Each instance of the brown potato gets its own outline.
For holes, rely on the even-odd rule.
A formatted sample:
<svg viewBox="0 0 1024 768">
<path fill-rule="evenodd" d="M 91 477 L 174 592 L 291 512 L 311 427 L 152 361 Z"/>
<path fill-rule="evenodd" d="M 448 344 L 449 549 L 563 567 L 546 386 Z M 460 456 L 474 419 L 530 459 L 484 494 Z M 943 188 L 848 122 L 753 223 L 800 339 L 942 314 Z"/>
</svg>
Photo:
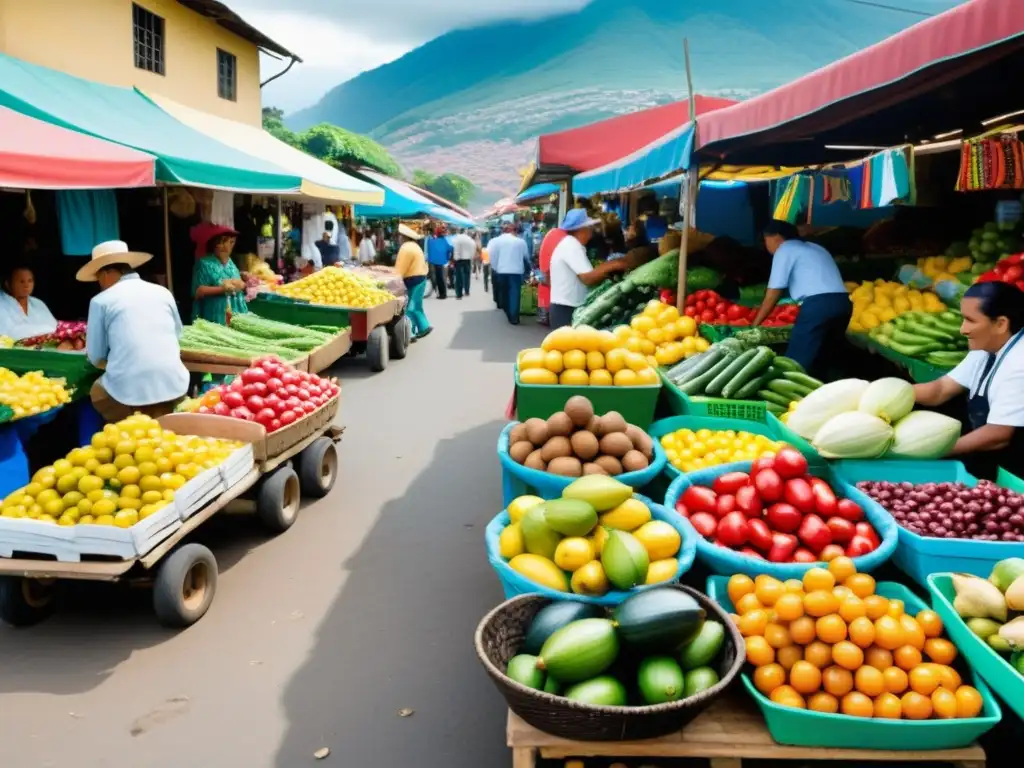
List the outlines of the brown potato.
<svg viewBox="0 0 1024 768">
<path fill-rule="evenodd" d="M 600 453 L 618 458 L 625 456 L 629 451 L 633 450 L 633 445 L 627 436 L 620 432 L 615 432 L 604 435 L 600 441 Z"/>
<path fill-rule="evenodd" d="M 539 448 L 545 444 L 549 438 L 547 423 L 544 419 L 532 418 L 524 423 L 527 431 L 527 438 L 534 446 Z"/>
<path fill-rule="evenodd" d="M 509 450 L 509 454 L 513 461 L 523 464 L 528 456 L 534 451 L 534 446 L 527 440 L 522 440 L 512 445 Z"/>
<path fill-rule="evenodd" d="M 615 476 L 623 474 L 623 468 L 619 460 L 612 456 L 603 455 L 595 459 L 594 463 L 603 468 L 608 475 Z"/>
<path fill-rule="evenodd" d="M 571 420 L 573 425 L 579 428 L 586 427 L 594 415 L 594 410 L 590 400 L 583 396 L 574 396 L 567 401 L 564 410 Z"/>
<path fill-rule="evenodd" d="M 576 456 L 584 461 L 590 461 L 598 455 L 599 451 L 599 441 L 593 434 L 587 431 L 581 431 L 574 434 L 571 439 L 571 443 L 572 449 Z"/>
<path fill-rule="evenodd" d="M 649 468 L 649 463 L 644 454 L 637 450 L 631 450 L 624 455 L 621 462 L 625 472 L 633 472 L 643 470 Z"/>
<path fill-rule="evenodd" d="M 532 452 L 527 458 L 524 463 L 526 467 L 540 471 L 546 471 L 547 463 L 542 459 L 542 450 L 538 449 Z"/>
<path fill-rule="evenodd" d="M 572 453 L 572 447 L 568 437 L 551 437 L 541 450 L 542 459 L 546 462 L 550 462 L 557 458 L 570 456 Z"/>
<path fill-rule="evenodd" d="M 573 433 L 573 423 L 569 416 L 564 412 L 557 412 L 550 417 L 547 422 L 548 435 L 549 439 L 555 437 L 567 437 Z"/>
<path fill-rule="evenodd" d="M 548 466 L 547 471 L 553 474 L 569 477 L 580 477 L 582 474 L 582 466 L 580 461 L 574 457 L 558 457 L 551 461 Z"/>
</svg>

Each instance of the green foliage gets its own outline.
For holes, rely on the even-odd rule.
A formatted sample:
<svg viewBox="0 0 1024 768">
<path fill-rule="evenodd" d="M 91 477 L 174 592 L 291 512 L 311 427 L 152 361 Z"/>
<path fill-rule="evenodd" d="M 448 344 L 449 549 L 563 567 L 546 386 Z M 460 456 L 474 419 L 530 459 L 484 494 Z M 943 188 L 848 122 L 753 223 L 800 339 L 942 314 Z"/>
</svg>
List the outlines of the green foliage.
<svg viewBox="0 0 1024 768">
<path fill-rule="evenodd" d="M 465 207 L 469 205 L 476 186 L 468 179 L 455 173 L 445 173 L 438 176 L 422 170 L 416 170 L 413 174 L 413 184 L 429 191 L 461 207 Z"/>
</svg>

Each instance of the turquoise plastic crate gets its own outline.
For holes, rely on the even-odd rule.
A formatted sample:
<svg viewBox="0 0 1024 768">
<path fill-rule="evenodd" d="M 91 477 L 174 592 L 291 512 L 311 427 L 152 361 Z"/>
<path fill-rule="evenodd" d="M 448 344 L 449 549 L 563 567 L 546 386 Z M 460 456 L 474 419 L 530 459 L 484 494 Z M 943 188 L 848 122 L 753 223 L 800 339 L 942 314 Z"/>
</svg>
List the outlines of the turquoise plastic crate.
<svg viewBox="0 0 1024 768">
<path fill-rule="evenodd" d="M 509 454 L 509 435 L 513 427 L 520 422 L 512 422 L 505 427 L 499 436 L 497 451 L 502 470 L 502 480 L 503 502 L 506 507 L 516 498 L 523 495 L 532 494 L 547 499 L 559 498 L 565 488 L 578 478 L 565 477 L 532 469 L 519 464 L 512 460 Z M 654 459 L 647 469 L 618 476 L 617 480 L 635 489 L 642 489 L 655 479 L 663 470 L 666 464 L 666 456 L 658 441 L 653 440 Z"/>
<path fill-rule="evenodd" d="M 967 747 L 1001 721 L 1002 711 L 997 701 L 980 676 L 971 668 L 969 672 L 970 684 L 979 691 L 984 701 L 981 717 L 965 719 L 893 720 L 855 717 L 841 714 L 822 713 L 778 705 L 759 692 L 753 684 L 748 664 L 741 677 L 743 684 L 760 708 L 771 736 L 777 743 L 796 746 L 824 748 L 898 750 L 934 750 Z M 890 599 L 902 600 L 908 613 L 916 614 L 928 607 L 917 595 L 901 584 L 880 581 L 876 589 L 877 594 Z M 729 612 L 734 610 L 727 592 L 727 576 L 711 576 L 707 584 L 707 595 Z"/>
<path fill-rule="evenodd" d="M 920 585 L 926 586 L 930 574 L 951 571 L 968 573 L 987 578 L 996 562 L 1009 557 L 1021 556 L 1023 548 L 1019 542 L 997 542 L 923 537 L 898 525 L 898 543 L 893 558 L 893 563 Z M 891 518 L 888 512 L 854 486 L 863 481 L 877 481 L 923 483 L 960 482 L 972 488 L 979 481 L 968 472 L 961 462 L 952 461 L 874 460 L 847 460 L 834 463 L 835 473 L 852 487 L 853 499 L 863 506 L 869 504 L 876 506 Z"/>
<path fill-rule="evenodd" d="M 933 608 L 939 615 L 951 640 L 955 643 L 961 654 L 995 692 L 1020 718 L 1024 719 L 1024 678 L 1008 662 L 1005 656 L 998 653 L 966 626 L 953 607 L 955 594 L 950 573 L 929 575 L 927 582 Z"/>
<path fill-rule="evenodd" d="M 880 567 L 891 557 L 897 546 L 899 526 L 886 511 L 837 476 L 828 468 L 811 467 L 810 473 L 827 481 L 838 498 L 852 498 L 860 504 L 864 511 L 866 520 L 874 527 L 882 543 L 877 549 L 853 560 L 859 572 L 870 572 Z M 803 574 L 819 563 L 774 563 L 745 555 L 733 550 L 716 545 L 700 537 L 697 543 L 698 557 L 713 573 L 727 575 L 744 573 L 752 577 L 762 574 L 770 575 L 778 579 L 802 578 Z M 752 462 L 725 465 L 679 476 L 669 487 L 664 506 L 675 511 L 677 503 L 687 488 L 692 485 L 711 486 L 715 478 L 728 472 L 739 471 L 749 472 Z"/>
<path fill-rule="evenodd" d="M 655 585 L 638 586 L 628 592 L 620 591 L 611 591 L 600 597 L 595 597 L 555 591 L 537 584 L 511 568 L 508 563 L 500 554 L 499 538 L 502 530 L 510 524 L 510 517 L 506 509 L 498 515 L 487 526 L 485 535 L 488 558 L 502 585 L 506 599 L 525 594 L 539 594 L 552 599 L 569 600 L 590 604 L 610 606 L 617 605 L 636 592 L 659 586 Z M 651 511 L 652 519 L 667 522 L 679 532 L 682 540 L 680 550 L 676 557 L 678 561 L 677 572 L 671 582 L 678 581 L 691 567 L 695 558 L 696 546 L 699 535 L 685 519 L 639 494 L 632 497 L 645 503 Z"/>
<path fill-rule="evenodd" d="M 759 423 L 746 420 L 704 416 L 674 416 L 654 422 L 648 431 L 655 443 L 660 449 L 660 439 L 664 436 L 682 429 L 722 431 L 733 430 L 738 432 L 743 431 L 754 434 L 763 435 L 774 440 L 778 439 L 767 424 Z M 666 457 L 664 468 L 665 473 L 674 479 L 684 474 L 668 462 Z"/>
<path fill-rule="evenodd" d="M 652 424 L 662 384 L 630 387 L 602 386 L 534 385 L 520 383 L 517 366 L 515 372 L 516 400 L 516 416 L 522 422 L 534 417 L 546 419 L 564 408 L 566 402 L 573 396 L 581 395 L 591 400 L 595 413 L 602 415 L 610 411 L 618 411 L 628 423 L 645 430 Z"/>
</svg>

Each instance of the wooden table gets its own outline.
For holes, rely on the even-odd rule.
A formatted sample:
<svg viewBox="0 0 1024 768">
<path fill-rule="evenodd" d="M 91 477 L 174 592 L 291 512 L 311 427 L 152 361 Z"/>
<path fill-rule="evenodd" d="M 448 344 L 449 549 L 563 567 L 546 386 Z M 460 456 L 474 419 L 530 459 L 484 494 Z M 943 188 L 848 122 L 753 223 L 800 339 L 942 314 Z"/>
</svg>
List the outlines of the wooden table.
<svg viewBox="0 0 1024 768">
<path fill-rule="evenodd" d="M 612 758 L 708 758 L 712 768 L 741 768 L 743 759 L 776 760 L 830 760 L 906 762 L 947 762 L 962 768 L 985 768 L 984 749 L 976 745 L 961 749 L 922 751 L 861 750 L 796 747 L 777 744 L 771 737 L 755 704 L 744 696 L 725 695 L 681 731 L 658 739 L 629 742 L 582 742 L 552 736 L 531 726 L 510 711 L 507 724 L 507 742 L 513 753 L 513 768 L 534 768 L 538 757 L 556 759 L 597 757 Z"/>
</svg>

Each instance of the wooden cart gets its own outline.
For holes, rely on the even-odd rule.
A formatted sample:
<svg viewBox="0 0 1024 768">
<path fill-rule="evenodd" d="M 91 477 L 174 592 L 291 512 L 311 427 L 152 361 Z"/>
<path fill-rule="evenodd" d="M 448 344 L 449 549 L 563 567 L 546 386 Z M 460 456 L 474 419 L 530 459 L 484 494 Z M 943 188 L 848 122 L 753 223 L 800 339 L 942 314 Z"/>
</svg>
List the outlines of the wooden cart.
<svg viewBox="0 0 1024 768">
<path fill-rule="evenodd" d="M 153 608 L 159 621 L 166 626 L 184 628 L 198 621 L 208 611 L 216 592 L 218 568 L 214 554 L 204 545 L 189 541 L 190 534 L 209 519 L 243 497 L 251 501 L 259 518 L 276 535 L 289 529 L 298 517 L 302 497 L 323 498 L 331 490 L 337 477 L 338 460 L 335 446 L 344 431 L 333 424 L 341 398 L 336 398 L 317 411 L 270 436 L 257 424 L 224 417 L 185 413 L 161 417 L 161 425 L 176 432 L 244 441 L 253 445 L 254 467 L 227 491 L 183 522 L 172 534 L 143 556 L 123 560 L 95 559 L 64 563 L 32 556 L 0 559 L 0 619 L 17 626 L 32 625 L 47 618 L 54 609 L 56 584 L 61 580 L 128 581 L 153 586 Z"/>
</svg>

